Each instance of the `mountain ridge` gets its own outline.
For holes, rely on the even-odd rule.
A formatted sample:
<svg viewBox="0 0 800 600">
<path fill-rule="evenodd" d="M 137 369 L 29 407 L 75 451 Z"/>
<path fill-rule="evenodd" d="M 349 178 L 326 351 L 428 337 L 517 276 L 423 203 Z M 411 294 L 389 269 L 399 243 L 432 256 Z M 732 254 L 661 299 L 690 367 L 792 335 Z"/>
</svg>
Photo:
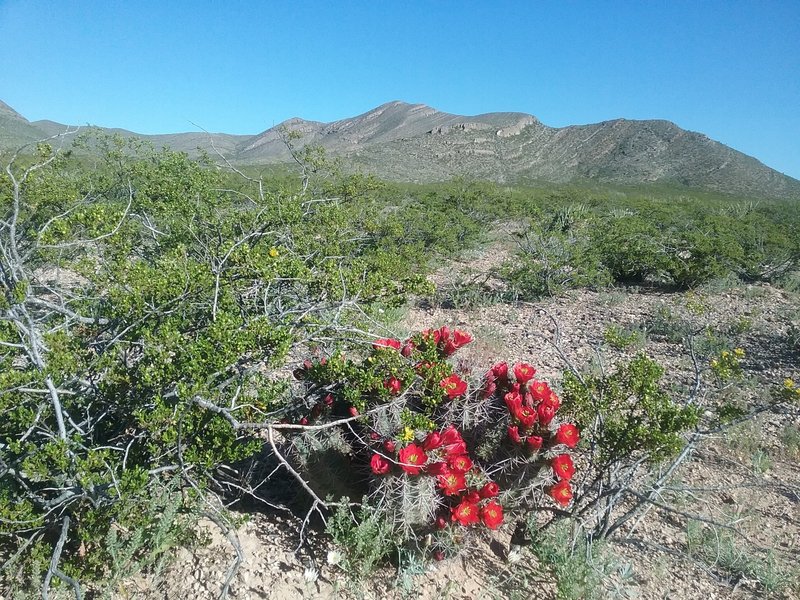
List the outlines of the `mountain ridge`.
<svg viewBox="0 0 800 600">
<path fill-rule="evenodd" d="M 506 183 L 537 181 L 562 183 L 588 180 L 616 184 L 667 183 L 725 193 L 800 200 L 800 182 L 771 168 L 751 157 L 697 132 L 686 130 L 664 119 L 636 120 L 618 118 L 591 124 L 548 127 L 531 114 L 516 112 L 495 112 L 469 116 L 447 113 L 425 105 L 392 100 L 357 116 L 327 123 L 294 117 L 254 135 L 196 132 L 144 135 L 121 129 L 103 129 L 193 154 L 203 151 L 213 154 L 219 152 L 238 164 L 271 164 L 288 162 L 292 159 L 284 140 L 287 129 L 301 134 L 296 145 L 317 144 L 351 168 L 365 170 L 387 179 L 417 182 L 430 182 L 464 176 Z M 68 126 L 45 120 L 31 122 L 0 100 L 0 147 L 9 148 L 64 132 Z"/>
</svg>

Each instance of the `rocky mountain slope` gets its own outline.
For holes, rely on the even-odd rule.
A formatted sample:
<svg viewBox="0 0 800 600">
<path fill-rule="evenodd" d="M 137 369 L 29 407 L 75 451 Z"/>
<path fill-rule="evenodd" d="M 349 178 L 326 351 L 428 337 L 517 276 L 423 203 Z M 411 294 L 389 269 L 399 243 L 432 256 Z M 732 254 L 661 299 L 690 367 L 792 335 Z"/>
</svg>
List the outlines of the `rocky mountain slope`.
<svg viewBox="0 0 800 600">
<path fill-rule="evenodd" d="M 286 129 L 303 135 L 297 144 L 318 144 L 353 168 L 359 168 L 388 179 L 419 182 L 442 181 L 461 175 L 507 183 L 542 181 L 558 183 L 588 181 L 626 185 L 661 183 L 755 197 L 800 199 L 800 181 L 781 174 L 749 156 L 695 132 L 687 131 L 668 121 L 619 119 L 595 124 L 558 128 L 548 127 L 529 114 L 504 112 L 470 116 L 452 115 L 424 105 L 392 101 L 359 116 L 328 123 L 293 118 L 254 136 L 202 132 L 139 136 L 157 145 L 193 153 L 201 149 L 214 154 L 215 149 L 239 164 L 264 164 L 288 162 L 291 158 L 280 134 Z M 66 126 L 50 121 L 29 121 L 0 101 L 0 147 L 12 147 L 64 131 Z M 109 129 L 125 136 L 137 136 L 131 131 Z"/>
</svg>

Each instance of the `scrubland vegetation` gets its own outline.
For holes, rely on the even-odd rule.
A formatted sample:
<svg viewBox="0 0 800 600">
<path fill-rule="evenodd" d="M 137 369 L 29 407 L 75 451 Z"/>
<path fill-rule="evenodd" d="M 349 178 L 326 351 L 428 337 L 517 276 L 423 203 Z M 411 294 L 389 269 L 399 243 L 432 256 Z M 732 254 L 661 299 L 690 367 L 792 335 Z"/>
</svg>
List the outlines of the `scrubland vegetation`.
<svg viewBox="0 0 800 600">
<path fill-rule="evenodd" d="M 290 172 L 236 168 L 214 156 L 200 160 L 107 136 L 88 136 L 81 142 L 96 149 L 96 160 L 41 145 L 5 160 L 0 186 L 0 550 L 3 588 L 17 595 L 110 593 L 124 577 L 165 563 L 176 546 L 199 543 L 196 524 L 202 518 L 217 524 L 236 549 L 235 530 L 246 511 L 287 509 L 304 516 L 303 528 L 326 524 L 353 580 L 363 579 L 382 564 L 452 558 L 489 530 L 512 529 L 558 576 L 561 597 L 589 597 L 574 577 L 588 569 L 578 556 L 664 502 L 661 493 L 670 475 L 707 433 L 738 426 L 778 403 L 796 407 L 800 393 L 793 380 L 765 382 L 757 403 L 730 395 L 743 379 L 744 351 L 733 342 L 751 326 L 746 320 L 711 326 L 700 299 L 679 315 L 666 310 L 638 328 L 609 327 L 603 337 L 610 348 L 631 352 L 611 370 L 573 364 L 558 381 L 545 382 L 526 361 L 495 364 L 487 373 L 472 373 L 452 357 L 478 334 L 438 327 L 396 338 L 386 315 L 413 300 L 470 306 L 537 301 L 572 289 L 681 292 L 703 286 L 765 282 L 798 293 L 800 203 L 741 199 L 664 188 L 506 187 L 464 180 L 425 186 L 386 184 L 361 174 L 346 174 L 317 150 L 293 151 L 298 167 Z M 437 292 L 425 276 L 440 263 L 488 242 L 499 223 L 515 223 L 515 251 L 494 271 Z M 772 557 L 741 557 L 727 526 L 695 519 L 688 534 L 690 555 L 708 559 L 713 535 L 726 548 L 726 568 L 769 574 L 763 589 L 795 585 Z M 659 337 L 683 344 L 694 377 L 680 385 L 643 349 L 647 338 Z M 798 314 L 785 314 L 775 346 L 796 358 L 798 350 Z M 786 428 L 786 452 L 797 454 L 797 429 Z M 238 559 L 219 586 L 223 597 L 235 577 Z M 649 487 L 633 489 L 633 482 L 645 477 Z"/>
</svg>

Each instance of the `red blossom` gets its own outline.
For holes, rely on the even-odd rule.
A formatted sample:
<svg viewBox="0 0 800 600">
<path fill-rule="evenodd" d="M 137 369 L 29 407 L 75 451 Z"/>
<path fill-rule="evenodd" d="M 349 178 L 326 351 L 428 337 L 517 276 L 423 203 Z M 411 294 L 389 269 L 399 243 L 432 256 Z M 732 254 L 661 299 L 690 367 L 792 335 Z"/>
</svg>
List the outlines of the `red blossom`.
<svg viewBox="0 0 800 600">
<path fill-rule="evenodd" d="M 454 456 L 465 455 L 469 453 L 465 442 L 461 441 L 454 444 L 449 445 L 444 447 L 447 457 Z"/>
<path fill-rule="evenodd" d="M 396 449 L 396 442 L 390 439 L 383 442 L 383 446 L 386 451 L 390 453 L 394 453 Z"/>
<path fill-rule="evenodd" d="M 452 338 L 456 348 L 460 348 L 474 340 L 469 333 L 455 329 L 452 334 Z"/>
<path fill-rule="evenodd" d="M 372 457 L 370 463 L 371 468 L 373 473 L 377 475 L 383 475 L 387 473 L 391 470 L 391 464 L 382 456 L 376 453 Z"/>
<path fill-rule="evenodd" d="M 370 433 L 369 436 L 372 441 L 377 441 L 379 438 L 380 440 L 380 434 L 374 431 Z"/>
<path fill-rule="evenodd" d="M 334 401 L 333 395 L 329 393 L 324 397 L 323 401 L 325 405 L 329 407 L 333 405 Z"/>
<path fill-rule="evenodd" d="M 537 412 L 531 408 L 526 406 L 522 406 L 514 412 L 513 415 L 520 423 L 524 428 L 530 428 L 536 422 L 537 418 Z"/>
<path fill-rule="evenodd" d="M 528 436 L 526 439 L 526 444 L 529 449 L 533 451 L 537 451 L 542 448 L 543 442 L 543 438 L 539 436 Z"/>
<path fill-rule="evenodd" d="M 547 426 L 551 422 L 555 415 L 556 409 L 550 404 L 546 402 L 542 402 L 537 408 L 537 414 L 539 421 L 542 425 Z"/>
<path fill-rule="evenodd" d="M 464 394 L 467 389 L 467 383 L 461 379 L 458 375 L 454 373 L 441 381 L 439 385 L 445 392 L 450 399 L 454 399 Z"/>
<path fill-rule="evenodd" d="M 436 519 L 435 523 L 435 527 L 438 529 L 444 529 L 447 525 L 448 522 L 445 517 L 440 515 Z"/>
<path fill-rule="evenodd" d="M 561 402 L 557 394 L 551 391 L 549 395 L 543 402 L 551 405 L 556 412 L 560 408 Z"/>
<path fill-rule="evenodd" d="M 437 481 L 439 486 L 445 495 L 456 495 L 466 489 L 466 481 L 463 473 L 451 472 L 447 474 L 437 476 Z"/>
<path fill-rule="evenodd" d="M 490 529 L 495 530 L 503 523 L 503 510 L 501 505 L 495 501 L 491 501 L 484 506 L 481 510 L 481 518 L 485 526 Z"/>
<path fill-rule="evenodd" d="M 307 417 L 302 417 L 298 422 L 300 425 L 305 426 L 309 424 L 309 421 Z"/>
<path fill-rule="evenodd" d="M 488 482 L 483 486 L 479 492 L 480 498 L 491 498 L 496 497 L 499 493 L 499 487 L 497 483 L 493 482 Z"/>
<path fill-rule="evenodd" d="M 463 442 L 463 438 L 457 429 L 452 425 L 450 425 L 444 429 L 441 434 L 441 441 L 443 445 L 448 446 L 462 442 Z"/>
<path fill-rule="evenodd" d="M 415 348 L 413 341 L 407 340 L 404 344 L 401 350 L 401 355 L 406 358 L 410 357 L 412 353 Z"/>
<path fill-rule="evenodd" d="M 513 416 L 522 406 L 522 398 L 518 392 L 512 391 L 504 395 L 504 401 L 509 411 Z"/>
<path fill-rule="evenodd" d="M 532 379 L 536 372 L 536 369 L 530 365 L 526 363 L 519 363 L 514 366 L 513 370 L 517 383 L 523 385 Z"/>
<path fill-rule="evenodd" d="M 421 448 L 414 443 L 412 443 L 401 449 L 399 453 L 399 461 L 403 470 L 410 475 L 418 475 L 427 460 L 427 456 L 422 448 Z"/>
<path fill-rule="evenodd" d="M 392 377 L 385 381 L 384 382 L 384 387 L 388 390 L 391 395 L 398 395 L 402 390 L 402 382 L 395 377 Z"/>
<path fill-rule="evenodd" d="M 475 504 L 479 503 L 481 498 L 478 492 L 473 490 L 469 492 L 463 496 L 464 501 L 466 501 Z"/>
<path fill-rule="evenodd" d="M 459 473 L 463 474 L 468 472 L 472 468 L 473 464 L 472 460 L 465 454 L 455 456 L 450 456 L 448 459 L 448 464 L 453 471 Z"/>
<path fill-rule="evenodd" d="M 505 362 L 501 362 L 494 365 L 491 369 L 495 376 L 499 380 L 508 380 L 508 364 Z"/>
<path fill-rule="evenodd" d="M 447 463 L 441 461 L 426 465 L 426 472 L 437 477 L 449 474 L 451 470 Z"/>
<path fill-rule="evenodd" d="M 430 432 L 426 437 L 423 443 L 423 449 L 427 451 L 434 450 L 438 448 L 442 445 L 442 441 L 441 436 L 438 432 Z"/>
<path fill-rule="evenodd" d="M 396 350 L 400 350 L 401 346 L 401 342 L 396 339 L 384 338 L 380 338 L 375 340 L 372 345 L 374 349 L 391 348 Z"/>
<path fill-rule="evenodd" d="M 433 558 L 437 561 L 441 561 L 445 559 L 445 553 L 441 550 L 434 550 L 432 554 Z"/>
<path fill-rule="evenodd" d="M 477 504 L 463 500 L 461 503 L 452 509 L 452 515 L 451 519 L 458 522 L 463 526 L 467 526 L 475 524 L 479 522 L 479 510 Z"/>
<path fill-rule="evenodd" d="M 519 433 L 518 426 L 509 426 L 507 431 L 509 439 L 513 442 L 519 444 L 522 440 Z"/>
<path fill-rule="evenodd" d="M 571 486 L 567 480 L 563 480 L 550 488 L 549 493 L 556 502 L 562 506 L 566 507 L 570 502 L 573 496 Z"/>
<path fill-rule="evenodd" d="M 555 435 L 555 439 L 558 444 L 563 444 L 570 448 L 574 448 L 580 440 L 578 427 L 573 424 L 563 423 L 565 424 L 560 425 Z"/>
<path fill-rule="evenodd" d="M 570 480 L 575 472 L 574 464 L 570 455 L 568 454 L 561 454 L 552 459 L 551 465 L 556 476 L 560 480 Z"/>
<path fill-rule="evenodd" d="M 356 417 L 360 414 L 358 410 L 355 406 L 351 406 L 348 410 L 349 413 L 351 417 Z"/>
<path fill-rule="evenodd" d="M 533 380 L 529 383 L 529 390 L 536 401 L 541 401 L 547 398 L 552 392 L 547 382 L 543 381 Z"/>
</svg>

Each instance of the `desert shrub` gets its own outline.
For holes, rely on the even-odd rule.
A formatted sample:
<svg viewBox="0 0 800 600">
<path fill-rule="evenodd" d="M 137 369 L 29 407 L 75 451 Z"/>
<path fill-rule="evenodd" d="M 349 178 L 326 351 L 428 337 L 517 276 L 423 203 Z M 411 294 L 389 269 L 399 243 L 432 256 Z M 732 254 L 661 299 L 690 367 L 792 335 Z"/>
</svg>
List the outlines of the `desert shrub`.
<svg viewBox="0 0 800 600">
<path fill-rule="evenodd" d="M 641 453 L 650 461 L 657 461 L 680 450 L 683 444 L 681 434 L 697 425 L 700 413 L 696 406 L 683 406 L 673 401 L 661 383 L 664 369 L 644 354 L 640 354 L 608 375 L 580 377 L 570 371 L 564 372 L 564 409 L 575 416 L 577 424 L 597 445 L 601 464 L 625 461 Z"/>
<path fill-rule="evenodd" d="M 610 284 L 612 279 L 595 246 L 584 236 L 572 230 L 565 233 L 558 231 L 546 231 L 534 226 L 520 237 L 518 254 L 503 267 L 501 274 L 507 283 L 511 292 L 518 298 L 527 300 L 547 296 L 556 295 L 568 289 L 584 287 L 601 288 Z"/>
</svg>

